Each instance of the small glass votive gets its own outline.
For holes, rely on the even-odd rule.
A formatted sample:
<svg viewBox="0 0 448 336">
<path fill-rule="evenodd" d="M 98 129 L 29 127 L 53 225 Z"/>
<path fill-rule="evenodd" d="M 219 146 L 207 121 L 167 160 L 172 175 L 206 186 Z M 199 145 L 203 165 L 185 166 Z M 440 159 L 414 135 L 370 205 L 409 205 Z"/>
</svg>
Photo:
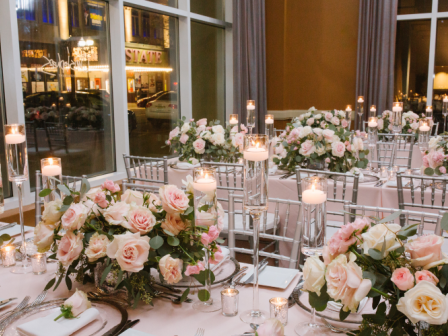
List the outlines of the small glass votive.
<svg viewBox="0 0 448 336">
<path fill-rule="evenodd" d="M 382 168 L 381 166 L 381 174 L 380 178 L 383 179 L 387 179 L 388 177 L 388 167 L 383 166 Z"/>
<path fill-rule="evenodd" d="M 1 255 L 2 263 L 3 267 L 10 267 L 15 266 L 16 262 L 15 253 L 15 247 L 11 245 L 7 245 L 1 249 Z"/>
<path fill-rule="evenodd" d="M 37 275 L 44 274 L 47 270 L 47 263 L 46 254 L 44 253 L 36 253 L 31 257 L 32 269 L 33 273 Z"/>
<path fill-rule="evenodd" d="M 413 175 L 413 173 L 412 169 L 407 169 L 405 173 L 407 175 Z"/>
<path fill-rule="evenodd" d="M 222 315 L 229 317 L 237 316 L 238 312 L 239 290 L 228 288 L 226 289 L 221 291 Z"/>
<path fill-rule="evenodd" d="M 393 167 L 393 171 L 397 173 L 398 171 L 399 173 L 399 166 L 395 165 Z"/>
<path fill-rule="evenodd" d="M 275 318 L 280 321 L 283 325 L 284 326 L 286 326 L 288 321 L 288 301 L 286 298 L 280 297 L 276 297 L 269 300 L 270 304 L 270 318 Z"/>
<path fill-rule="evenodd" d="M 392 169 L 388 171 L 388 177 L 389 181 L 392 181 L 396 180 L 397 172 L 393 169 Z"/>
</svg>

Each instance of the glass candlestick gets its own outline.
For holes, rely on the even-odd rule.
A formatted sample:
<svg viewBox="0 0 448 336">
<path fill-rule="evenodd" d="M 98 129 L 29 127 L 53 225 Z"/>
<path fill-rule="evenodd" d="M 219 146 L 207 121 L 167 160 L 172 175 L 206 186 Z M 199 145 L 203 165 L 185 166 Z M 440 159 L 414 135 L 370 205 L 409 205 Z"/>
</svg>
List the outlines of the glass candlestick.
<svg viewBox="0 0 448 336">
<path fill-rule="evenodd" d="M 394 102 L 393 105 L 392 109 L 392 113 L 390 115 L 390 122 L 392 125 L 392 132 L 396 135 L 400 134 L 402 130 L 402 119 L 403 103 L 401 102 Z"/>
<path fill-rule="evenodd" d="M 270 114 L 267 114 L 265 117 L 265 133 L 271 140 L 274 136 L 274 115 Z"/>
<path fill-rule="evenodd" d="M 193 170 L 194 203 L 195 215 L 195 226 L 201 226 L 210 228 L 218 225 L 218 212 L 216 192 L 217 187 L 216 176 L 216 169 L 209 167 L 198 167 Z M 210 275 L 211 271 L 210 258 L 211 254 L 207 245 L 205 249 L 204 266 L 208 271 L 205 281 L 205 289 L 209 295 L 209 299 L 205 301 L 198 301 L 193 304 L 194 309 L 204 312 L 213 312 L 221 309 L 221 305 L 219 300 L 212 298 L 211 285 L 211 279 Z"/>
<path fill-rule="evenodd" d="M 270 304 L 270 318 L 274 318 L 280 321 L 283 325 L 284 326 L 286 326 L 288 321 L 288 301 L 286 298 L 280 297 L 276 297 L 269 300 Z"/>
<path fill-rule="evenodd" d="M 427 106 L 425 110 L 426 118 L 426 119 L 431 120 L 433 119 L 433 110 L 432 106 Z"/>
<path fill-rule="evenodd" d="M 447 130 L 446 129 L 447 122 L 448 110 L 448 97 L 446 94 L 443 98 L 442 113 L 444 117 L 444 134 Z"/>
<path fill-rule="evenodd" d="M 269 139 L 267 135 L 254 134 L 256 135 L 246 135 L 244 139 L 244 148 L 243 152 L 244 164 L 244 208 L 248 210 L 253 220 L 253 247 L 254 251 L 253 258 L 254 263 L 253 302 L 252 309 L 244 312 L 239 316 L 243 322 L 257 326 L 263 323 L 268 317 L 268 313 L 259 309 L 258 277 L 259 249 L 259 241 L 260 219 L 262 213 L 268 209 L 268 178 L 269 156 Z"/>
<path fill-rule="evenodd" d="M 60 158 L 47 158 L 45 159 L 41 159 L 41 171 L 42 177 L 43 189 L 50 189 L 52 190 L 51 194 L 45 197 L 45 202 L 54 201 L 57 197 L 57 185 L 61 183 L 62 179 L 62 166 Z"/>
<path fill-rule="evenodd" d="M 345 118 L 348 123 L 348 130 L 352 129 L 351 128 L 352 111 L 352 109 L 351 105 L 347 105 L 346 109 L 345 110 L 346 113 Z"/>
<path fill-rule="evenodd" d="M 238 310 L 239 292 L 238 290 L 232 288 L 228 288 L 221 291 L 222 316 L 223 315 L 227 317 L 232 317 L 237 315 L 238 314 Z"/>
<path fill-rule="evenodd" d="M 420 123 L 418 137 L 418 145 L 423 157 L 423 154 L 427 151 L 429 147 L 430 133 L 431 128 L 428 120 L 421 120 Z"/>
<path fill-rule="evenodd" d="M 3 187 L 3 183 L 1 169 L 1 164 L 0 167 L 0 214 L 3 214 L 4 212 L 4 198 Z"/>
<path fill-rule="evenodd" d="M 377 110 L 375 105 L 372 105 L 369 111 L 369 118 L 376 118 L 377 116 Z"/>
<path fill-rule="evenodd" d="M 356 109 L 358 116 L 358 127 L 359 131 L 362 131 L 363 129 L 363 122 L 362 118 L 364 113 L 364 98 L 363 96 L 359 96 L 357 100 Z"/>
<path fill-rule="evenodd" d="M 368 136 L 369 156 L 369 160 L 368 169 L 366 170 L 373 171 L 372 161 L 374 160 L 374 154 L 376 146 L 378 139 L 378 121 L 377 117 L 370 117 L 368 123 Z"/>
<path fill-rule="evenodd" d="M 0 250 L 2 262 L 3 267 L 11 267 L 16 265 L 15 251 L 15 247 L 12 245 L 7 245 Z"/>
<path fill-rule="evenodd" d="M 11 272 L 21 274 L 28 273 L 32 271 L 28 261 L 26 250 L 26 245 L 24 227 L 22 193 L 22 183 L 28 179 L 28 164 L 26 140 L 26 130 L 24 124 L 11 124 L 4 127 L 6 154 L 9 181 L 14 182 L 16 185 L 18 193 L 19 209 L 19 215 L 21 227 L 21 231 L 22 245 L 20 251 L 23 256 L 21 266 L 17 266 L 12 269 Z"/>
<path fill-rule="evenodd" d="M 44 253 L 37 253 L 31 257 L 31 261 L 33 273 L 37 275 L 43 274 L 46 273 L 47 269 L 47 263 L 46 254 Z"/>
<path fill-rule="evenodd" d="M 238 114 L 231 114 L 229 119 L 229 123 L 232 127 L 237 126 L 238 126 L 239 121 L 238 120 Z"/>
<path fill-rule="evenodd" d="M 252 134 L 253 128 L 255 128 L 256 119 L 255 112 L 255 101 L 253 100 L 248 100 L 247 103 L 247 127 L 249 130 L 249 134 Z"/>
</svg>

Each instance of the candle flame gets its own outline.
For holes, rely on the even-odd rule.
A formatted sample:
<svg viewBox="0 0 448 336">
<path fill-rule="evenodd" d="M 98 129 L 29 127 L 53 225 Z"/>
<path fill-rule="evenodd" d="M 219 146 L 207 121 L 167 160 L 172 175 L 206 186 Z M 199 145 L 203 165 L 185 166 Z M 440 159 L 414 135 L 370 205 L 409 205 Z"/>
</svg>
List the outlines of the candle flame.
<svg viewBox="0 0 448 336">
<path fill-rule="evenodd" d="M 12 128 L 11 131 L 12 129 L 12 134 L 16 134 L 17 131 L 16 128 Z"/>
<path fill-rule="evenodd" d="M 258 148 L 259 147 L 259 143 L 257 142 L 256 144 L 256 148 Z"/>
<path fill-rule="evenodd" d="M 204 178 L 207 179 L 208 178 L 208 174 L 206 173 Z"/>
<path fill-rule="evenodd" d="M 315 185 L 313 183 L 312 188 L 312 189 L 310 190 L 315 191 Z"/>
<path fill-rule="evenodd" d="M 53 163 L 53 159 L 51 158 L 49 158 L 49 164 L 52 165 Z"/>
</svg>

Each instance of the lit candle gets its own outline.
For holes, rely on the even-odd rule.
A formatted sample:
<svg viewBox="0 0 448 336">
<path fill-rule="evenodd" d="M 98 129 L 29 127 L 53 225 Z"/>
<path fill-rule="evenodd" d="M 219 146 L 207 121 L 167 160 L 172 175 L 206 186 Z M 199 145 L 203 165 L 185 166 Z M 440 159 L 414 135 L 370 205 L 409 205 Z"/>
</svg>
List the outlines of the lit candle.
<svg viewBox="0 0 448 336">
<path fill-rule="evenodd" d="M 288 321 L 288 300 L 285 298 L 280 297 L 276 297 L 269 300 L 270 304 L 270 316 L 271 318 L 275 318 L 281 322 L 284 326 L 286 326 Z"/>
<path fill-rule="evenodd" d="M 371 112 L 376 112 L 376 106 L 374 105 L 372 105 L 370 109 Z"/>
<path fill-rule="evenodd" d="M 375 119 L 376 118 L 371 118 L 370 120 L 369 118 L 368 127 L 374 128 L 377 127 L 378 124 L 377 123 Z"/>
<path fill-rule="evenodd" d="M 15 265 L 16 263 L 15 254 L 15 250 L 14 246 L 10 245 L 8 245 L 1 249 L 1 256 L 3 267 L 10 267 Z"/>
<path fill-rule="evenodd" d="M 321 190 L 316 190 L 314 185 L 313 183 L 312 189 L 310 189 L 303 191 L 302 196 L 302 200 L 304 203 L 311 204 L 320 204 L 324 203 L 327 199 L 327 195 Z"/>
<path fill-rule="evenodd" d="M 445 103 L 448 103 L 448 96 L 445 95 L 443 99 L 444 104 Z"/>
<path fill-rule="evenodd" d="M 401 103 L 394 103 L 394 105 L 392 109 L 393 112 L 402 112 L 402 108 L 400 104 Z"/>
<path fill-rule="evenodd" d="M 274 122 L 273 118 L 272 118 L 268 116 L 267 118 L 266 116 L 265 123 L 268 124 L 273 124 Z"/>
<path fill-rule="evenodd" d="M 70 108 L 72 106 L 70 105 L 72 104 L 68 103 L 67 102 L 66 107 Z"/>
<path fill-rule="evenodd" d="M 208 192 L 216 190 L 217 186 L 216 180 L 208 176 L 208 174 L 204 174 L 206 175 L 202 178 L 200 178 L 193 183 L 193 187 L 197 190 L 203 192 Z"/>
<path fill-rule="evenodd" d="M 254 101 L 250 100 L 249 100 L 247 104 L 247 110 L 255 110 L 255 105 Z"/>
<path fill-rule="evenodd" d="M 225 316 L 229 317 L 236 316 L 238 313 L 238 307 L 239 291 L 235 289 L 231 288 L 229 288 L 221 291 L 222 314 Z"/>
<path fill-rule="evenodd" d="M 259 143 L 257 143 L 256 146 L 247 148 L 244 152 L 243 156 L 245 160 L 254 161 L 258 162 L 259 161 L 267 160 L 269 156 L 268 150 L 267 149 L 263 147 L 259 147 Z"/>
<path fill-rule="evenodd" d="M 43 253 L 37 253 L 31 257 L 32 267 L 33 273 L 37 275 L 44 274 L 47 270 L 47 266 L 46 255 Z"/>
<path fill-rule="evenodd" d="M 364 99 L 361 95 L 359 98 L 358 96 L 358 103 L 364 103 Z"/>
<path fill-rule="evenodd" d="M 432 111 L 432 106 L 427 106 L 426 108 L 426 112 L 432 112 L 433 110 Z"/>
<path fill-rule="evenodd" d="M 57 176 L 62 174 L 62 169 L 60 165 L 58 164 L 54 164 L 52 158 L 49 158 L 48 161 L 48 165 L 42 166 L 42 175 L 47 176 Z"/>
<path fill-rule="evenodd" d="M 238 119 L 237 115 L 233 114 L 230 116 L 229 123 L 229 124 L 234 125 L 238 124 Z"/>
<path fill-rule="evenodd" d="M 26 138 L 27 137 L 23 134 L 20 134 L 16 128 L 12 128 L 12 133 L 5 136 L 5 142 L 10 145 L 17 144 L 25 142 Z"/>
<path fill-rule="evenodd" d="M 430 131 L 430 126 L 426 124 L 423 124 L 419 127 L 419 131 L 422 132 L 426 132 Z"/>
<path fill-rule="evenodd" d="M 347 105 L 346 110 L 344 111 L 348 112 L 352 112 L 352 110 L 351 105 Z"/>
</svg>

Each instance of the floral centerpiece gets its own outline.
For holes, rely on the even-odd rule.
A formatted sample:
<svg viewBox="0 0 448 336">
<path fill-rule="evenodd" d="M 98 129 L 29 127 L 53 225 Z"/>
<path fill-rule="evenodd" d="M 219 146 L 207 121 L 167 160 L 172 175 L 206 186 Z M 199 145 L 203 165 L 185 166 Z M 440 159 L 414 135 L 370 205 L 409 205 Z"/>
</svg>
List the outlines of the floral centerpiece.
<svg viewBox="0 0 448 336">
<path fill-rule="evenodd" d="M 228 126 L 225 128 L 221 126 L 219 120 L 211 121 L 207 124 L 207 119 L 203 118 L 195 122 L 192 118 L 188 123 L 183 116 L 174 130 L 170 131 L 169 138 L 166 142 L 175 152 L 179 154 L 179 160 L 194 164 L 206 155 L 211 158 L 218 159 L 225 162 L 236 162 L 242 155 L 242 143 L 244 135 L 247 131 L 243 125 L 240 126 L 244 131 L 238 132 L 238 126 L 232 127 Z"/>
<path fill-rule="evenodd" d="M 418 137 L 420 122 L 422 120 L 426 120 L 426 117 L 423 113 L 421 116 L 411 111 L 402 113 L 402 134 L 414 134 Z M 379 118 L 378 121 L 378 133 L 392 133 L 392 125 L 390 119 L 392 112 L 386 109 Z M 430 120 L 430 127 L 434 126 L 433 120 Z"/>
<path fill-rule="evenodd" d="M 430 139 L 429 144 L 429 148 L 423 155 L 423 160 L 422 158 L 423 165 L 421 170 L 424 174 L 429 176 L 446 174 L 448 167 L 448 144 L 446 140 L 439 136 Z"/>
<path fill-rule="evenodd" d="M 341 227 L 329 241 L 323 252 L 323 262 L 317 257 L 307 258 L 304 268 L 304 284 L 303 289 L 309 292 L 309 302 L 317 311 L 323 311 L 330 300 L 341 304 L 340 317 L 341 322 L 352 312 L 356 312 L 361 301 L 366 297 L 373 298 L 372 306 L 377 311 L 373 314 L 362 314 L 363 320 L 359 330 L 348 334 L 369 335 L 417 335 L 415 330 L 417 324 L 424 330 L 423 335 L 448 335 L 448 257 L 442 251 L 444 237 L 433 235 L 422 236 L 412 239 L 407 239 L 416 235 L 418 224 L 403 227 L 392 222 L 400 216 L 400 211 L 381 220 L 371 217 L 358 219 Z M 448 229 L 448 214 L 442 220 L 443 229 Z"/>
<path fill-rule="evenodd" d="M 120 196 L 120 187 L 109 180 L 100 187 L 91 189 L 87 180 L 83 179 L 80 192 L 71 191 L 66 185 L 58 185 L 58 189 L 65 195 L 64 201 L 58 200 L 46 203 L 41 222 L 35 228 L 35 243 L 41 253 L 50 250 L 55 253 L 49 257 L 59 261 L 59 269 L 55 278 L 47 284 L 46 289 L 53 287 L 57 288 L 64 278 L 68 289 L 72 288 L 72 275 L 76 281 L 81 283 L 94 282 L 94 274 L 99 265 L 105 269 L 100 276 L 102 285 L 108 275 L 113 274 L 116 280 L 115 289 L 127 288 L 129 300 L 137 304 L 139 300 L 151 304 L 155 294 L 155 279 L 149 274 L 152 268 L 158 269 L 160 280 L 173 285 L 185 276 L 194 276 L 200 283 L 205 283 L 205 273 L 203 260 L 205 253 L 204 249 L 210 249 L 211 263 L 216 263 L 224 258 L 217 243 L 221 242 L 217 227 L 194 226 L 193 196 L 190 176 L 186 183 L 188 191 L 184 192 L 173 185 L 165 185 L 159 189 L 159 195 L 128 190 Z M 50 194 L 51 189 L 45 189 L 39 195 L 43 197 Z M 204 290 L 199 292 L 201 300 L 207 296 Z M 184 293 L 182 301 L 188 296 L 188 288 Z M 221 219 L 224 214 L 220 212 Z"/>
<path fill-rule="evenodd" d="M 292 123 L 288 124 L 285 131 L 279 137 L 275 139 L 275 156 L 272 161 L 277 164 L 280 169 L 294 172 L 296 165 L 300 165 L 312 168 L 317 165 L 322 170 L 324 163 L 328 164 L 330 171 L 341 172 L 347 172 L 355 168 L 366 168 L 368 163 L 367 156 L 369 151 L 364 148 L 363 139 L 365 133 L 357 133 L 355 137 L 351 141 L 351 132 L 347 129 L 348 123 L 345 119 L 345 112 L 336 110 L 329 112 L 316 113 L 315 109 L 311 108 L 306 114 L 294 119 Z"/>
</svg>

